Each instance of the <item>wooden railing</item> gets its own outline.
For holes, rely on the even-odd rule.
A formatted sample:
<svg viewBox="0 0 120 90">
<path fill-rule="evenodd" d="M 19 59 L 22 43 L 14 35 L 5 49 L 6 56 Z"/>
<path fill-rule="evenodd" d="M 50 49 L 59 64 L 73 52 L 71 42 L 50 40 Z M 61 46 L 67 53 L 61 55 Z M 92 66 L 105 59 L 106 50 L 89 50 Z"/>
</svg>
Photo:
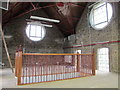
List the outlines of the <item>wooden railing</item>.
<svg viewBox="0 0 120 90">
<path fill-rule="evenodd" d="M 22 53 L 22 51 L 18 51 L 16 52 L 15 63 L 15 75 L 18 79 L 18 85 L 28 84 L 44 82 L 48 82 L 53 81 L 62 80 L 74 78 L 84 77 L 88 76 L 95 75 L 95 67 L 94 54 L 68 54 L 62 53 L 64 54 L 49 54 L 31 53 Z"/>
</svg>

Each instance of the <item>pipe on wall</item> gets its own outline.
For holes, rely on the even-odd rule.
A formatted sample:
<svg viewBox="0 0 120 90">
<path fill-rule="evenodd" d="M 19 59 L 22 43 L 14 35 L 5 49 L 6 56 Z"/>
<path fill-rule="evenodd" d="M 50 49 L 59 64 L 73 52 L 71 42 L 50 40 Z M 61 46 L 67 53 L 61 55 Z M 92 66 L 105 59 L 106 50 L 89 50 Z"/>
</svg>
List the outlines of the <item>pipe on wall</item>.
<svg viewBox="0 0 120 90">
<path fill-rule="evenodd" d="M 92 46 L 102 44 L 108 44 L 115 43 L 119 43 L 120 41 L 120 40 L 116 40 L 118 41 L 111 41 L 107 42 L 95 43 L 91 44 L 81 45 L 74 46 L 64 47 L 64 49 L 71 48 L 83 47 L 84 45 L 84 47 L 87 46 Z"/>
</svg>

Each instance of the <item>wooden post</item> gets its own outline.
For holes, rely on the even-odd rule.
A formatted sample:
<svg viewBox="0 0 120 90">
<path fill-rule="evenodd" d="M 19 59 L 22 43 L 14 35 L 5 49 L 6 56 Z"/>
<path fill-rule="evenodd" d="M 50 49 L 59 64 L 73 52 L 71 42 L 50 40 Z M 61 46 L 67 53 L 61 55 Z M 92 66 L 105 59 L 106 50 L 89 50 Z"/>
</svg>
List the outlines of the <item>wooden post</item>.
<svg viewBox="0 0 120 90">
<path fill-rule="evenodd" d="M 10 69 L 11 67 L 13 74 L 14 72 L 13 67 L 11 61 L 11 60 L 8 50 L 6 42 L 4 36 L 4 32 L 3 34 L 1 23 L 0 24 L 0 29 L 2 38 L 4 45 L 7 56 L 10 66 Z"/>
<path fill-rule="evenodd" d="M 79 55 L 77 55 L 77 72 L 80 72 L 80 58 L 79 58 Z M 79 54 L 79 53 L 78 53 Z"/>
<path fill-rule="evenodd" d="M 93 49 L 92 60 L 92 75 L 95 75 L 95 53 Z"/>
<path fill-rule="evenodd" d="M 22 84 L 21 83 L 22 70 L 22 51 L 19 51 L 18 54 L 19 55 L 18 58 L 18 64 L 19 64 L 17 68 L 18 68 L 18 85 Z"/>
<path fill-rule="evenodd" d="M 72 60 L 71 65 L 73 65 L 74 67 L 75 63 L 75 55 L 72 55 Z"/>
</svg>

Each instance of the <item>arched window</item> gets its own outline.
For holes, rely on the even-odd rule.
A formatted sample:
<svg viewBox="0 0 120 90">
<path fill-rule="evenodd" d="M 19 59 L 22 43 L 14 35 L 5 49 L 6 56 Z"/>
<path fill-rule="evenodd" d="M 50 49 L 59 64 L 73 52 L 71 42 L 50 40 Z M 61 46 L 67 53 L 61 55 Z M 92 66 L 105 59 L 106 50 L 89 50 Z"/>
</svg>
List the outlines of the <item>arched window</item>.
<svg viewBox="0 0 120 90">
<path fill-rule="evenodd" d="M 113 12 L 112 5 L 109 3 L 104 2 L 94 5 L 90 13 L 90 23 L 93 28 L 98 30 L 102 29 L 107 26 L 110 21 L 112 17 Z"/>
</svg>

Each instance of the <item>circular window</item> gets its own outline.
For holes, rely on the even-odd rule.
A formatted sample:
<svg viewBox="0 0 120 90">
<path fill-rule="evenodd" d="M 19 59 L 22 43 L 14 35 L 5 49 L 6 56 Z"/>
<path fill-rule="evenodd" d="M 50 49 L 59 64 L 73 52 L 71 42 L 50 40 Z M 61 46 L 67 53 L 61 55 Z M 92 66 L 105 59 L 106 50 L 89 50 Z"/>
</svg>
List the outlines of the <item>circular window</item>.
<svg viewBox="0 0 120 90">
<path fill-rule="evenodd" d="M 45 30 L 44 26 L 37 25 L 29 24 L 28 23 L 26 30 L 26 34 L 29 39 L 33 41 L 38 41 L 42 40 L 45 36 L 45 34 L 46 30 Z"/>
<path fill-rule="evenodd" d="M 93 28 L 98 30 L 102 29 L 106 27 L 110 21 L 112 17 L 113 12 L 112 7 L 113 6 L 109 3 L 104 2 L 94 5 L 91 11 L 90 16 L 90 23 Z"/>
</svg>

